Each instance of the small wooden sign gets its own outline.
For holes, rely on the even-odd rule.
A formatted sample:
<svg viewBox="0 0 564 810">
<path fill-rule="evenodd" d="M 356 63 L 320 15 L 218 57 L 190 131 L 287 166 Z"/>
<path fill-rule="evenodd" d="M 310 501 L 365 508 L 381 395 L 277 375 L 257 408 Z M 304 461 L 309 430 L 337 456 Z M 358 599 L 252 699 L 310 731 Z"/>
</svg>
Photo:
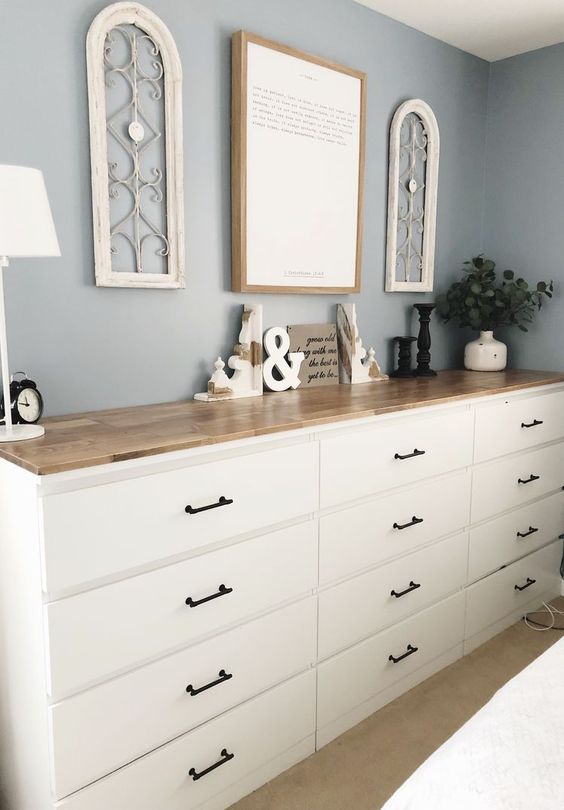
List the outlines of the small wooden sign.
<svg viewBox="0 0 564 810">
<path fill-rule="evenodd" d="M 301 365 L 299 373 L 302 388 L 339 383 L 339 366 L 336 328 L 336 324 L 310 324 L 308 325 L 294 325 L 288 326 L 288 334 L 290 338 L 290 352 L 304 352 L 304 360 Z"/>
</svg>

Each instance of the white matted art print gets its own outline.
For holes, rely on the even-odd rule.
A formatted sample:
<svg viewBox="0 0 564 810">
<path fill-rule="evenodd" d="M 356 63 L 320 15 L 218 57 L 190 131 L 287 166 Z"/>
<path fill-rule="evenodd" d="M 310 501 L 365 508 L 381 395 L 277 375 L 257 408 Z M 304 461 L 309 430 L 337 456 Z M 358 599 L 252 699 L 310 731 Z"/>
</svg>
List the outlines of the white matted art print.
<svg viewBox="0 0 564 810">
<path fill-rule="evenodd" d="M 233 36 L 233 151 L 232 174 L 233 226 L 233 289 L 237 291 L 319 293 L 352 293 L 360 290 L 365 124 L 365 74 L 241 31 Z"/>
</svg>

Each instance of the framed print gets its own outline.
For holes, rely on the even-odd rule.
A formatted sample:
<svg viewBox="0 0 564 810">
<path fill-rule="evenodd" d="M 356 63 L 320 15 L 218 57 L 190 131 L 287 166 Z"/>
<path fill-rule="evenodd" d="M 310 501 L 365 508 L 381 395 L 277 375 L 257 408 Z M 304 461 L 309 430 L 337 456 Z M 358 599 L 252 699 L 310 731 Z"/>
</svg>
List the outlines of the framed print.
<svg viewBox="0 0 564 810">
<path fill-rule="evenodd" d="M 366 74 L 241 31 L 233 35 L 232 112 L 232 289 L 241 292 L 301 293 L 351 293 L 360 291 L 363 208 L 366 84 Z"/>
</svg>

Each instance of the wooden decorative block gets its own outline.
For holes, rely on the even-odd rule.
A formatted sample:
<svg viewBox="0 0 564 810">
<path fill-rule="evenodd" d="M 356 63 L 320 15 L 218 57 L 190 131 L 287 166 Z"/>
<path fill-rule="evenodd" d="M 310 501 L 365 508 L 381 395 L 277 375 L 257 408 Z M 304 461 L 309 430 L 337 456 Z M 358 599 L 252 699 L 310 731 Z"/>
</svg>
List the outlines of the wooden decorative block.
<svg viewBox="0 0 564 810">
<path fill-rule="evenodd" d="M 230 378 L 224 370 L 225 364 L 219 355 L 214 364 L 215 370 L 208 383 L 208 388 L 207 392 L 195 394 L 194 399 L 204 401 L 213 401 L 257 396 L 261 396 L 263 392 L 262 373 L 262 306 L 244 305 L 243 309 L 241 330 L 239 334 L 239 341 L 234 347 L 233 352 L 228 361 L 228 367 L 234 371 Z"/>
<path fill-rule="evenodd" d="M 339 378 L 341 383 L 348 384 L 375 382 L 389 380 L 388 375 L 382 373 L 375 357 L 374 349 L 370 347 L 367 352 L 363 345 L 358 331 L 355 304 L 337 304 L 337 333 L 339 353 Z"/>
<path fill-rule="evenodd" d="M 339 383 L 339 368 L 336 327 L 334 323 L 326 324 L 294 325 L 288 326 L 288 332 L 291 352 L 303 352 L 304 360 L 300 367 L 299 376 L 302 387 L 309 388 L 321 385 L 334 384 Z"/>
</svg>

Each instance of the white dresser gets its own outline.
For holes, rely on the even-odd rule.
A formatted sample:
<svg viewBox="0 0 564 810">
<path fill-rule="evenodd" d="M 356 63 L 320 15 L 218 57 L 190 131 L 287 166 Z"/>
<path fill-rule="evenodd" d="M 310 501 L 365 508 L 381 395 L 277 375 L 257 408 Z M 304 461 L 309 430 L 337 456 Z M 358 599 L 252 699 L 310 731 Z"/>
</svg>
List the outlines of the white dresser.
<svg viewBox="0 0 564 810">
<path fill-rule="evenodd" d="M 531 388 L 499 384 L 501 392 L 489 396 L 481 375 L 458 373 L 465 386 L 433 396 L 433 380 L 419 389 L 406 382 L 406 403 L 401 400 L 401 383 L 339 388 L 339 402 L 350 396 L 350 412 L 335 418 L 330 396 L 306 418 L 285 414 L 277 430 L 264 415 L 293 406 L 292 393 L 252 403 L 185 404 L 186 419 L 232 418 L 230 441 L 164 452 L 138 428 L 115 425 L 116 462 L 106 463 L 96 448 L 108 439 L 82 419 L 48 421 L 46 440 L 32 448 L 7 447 L 0 462 L 0 645 L 1 807 L 11 810 L 221 810 L 348 729 L 398 695 L 499 632 L 544 599 L 559 593 L 564 515 L 564 385 L 548 375 Z M 374 397 L 374 416 L 358 417 L 357 397 Z M 255 420 L 257 435 L 236 439 L 242 418 Z"/>
</svg>

